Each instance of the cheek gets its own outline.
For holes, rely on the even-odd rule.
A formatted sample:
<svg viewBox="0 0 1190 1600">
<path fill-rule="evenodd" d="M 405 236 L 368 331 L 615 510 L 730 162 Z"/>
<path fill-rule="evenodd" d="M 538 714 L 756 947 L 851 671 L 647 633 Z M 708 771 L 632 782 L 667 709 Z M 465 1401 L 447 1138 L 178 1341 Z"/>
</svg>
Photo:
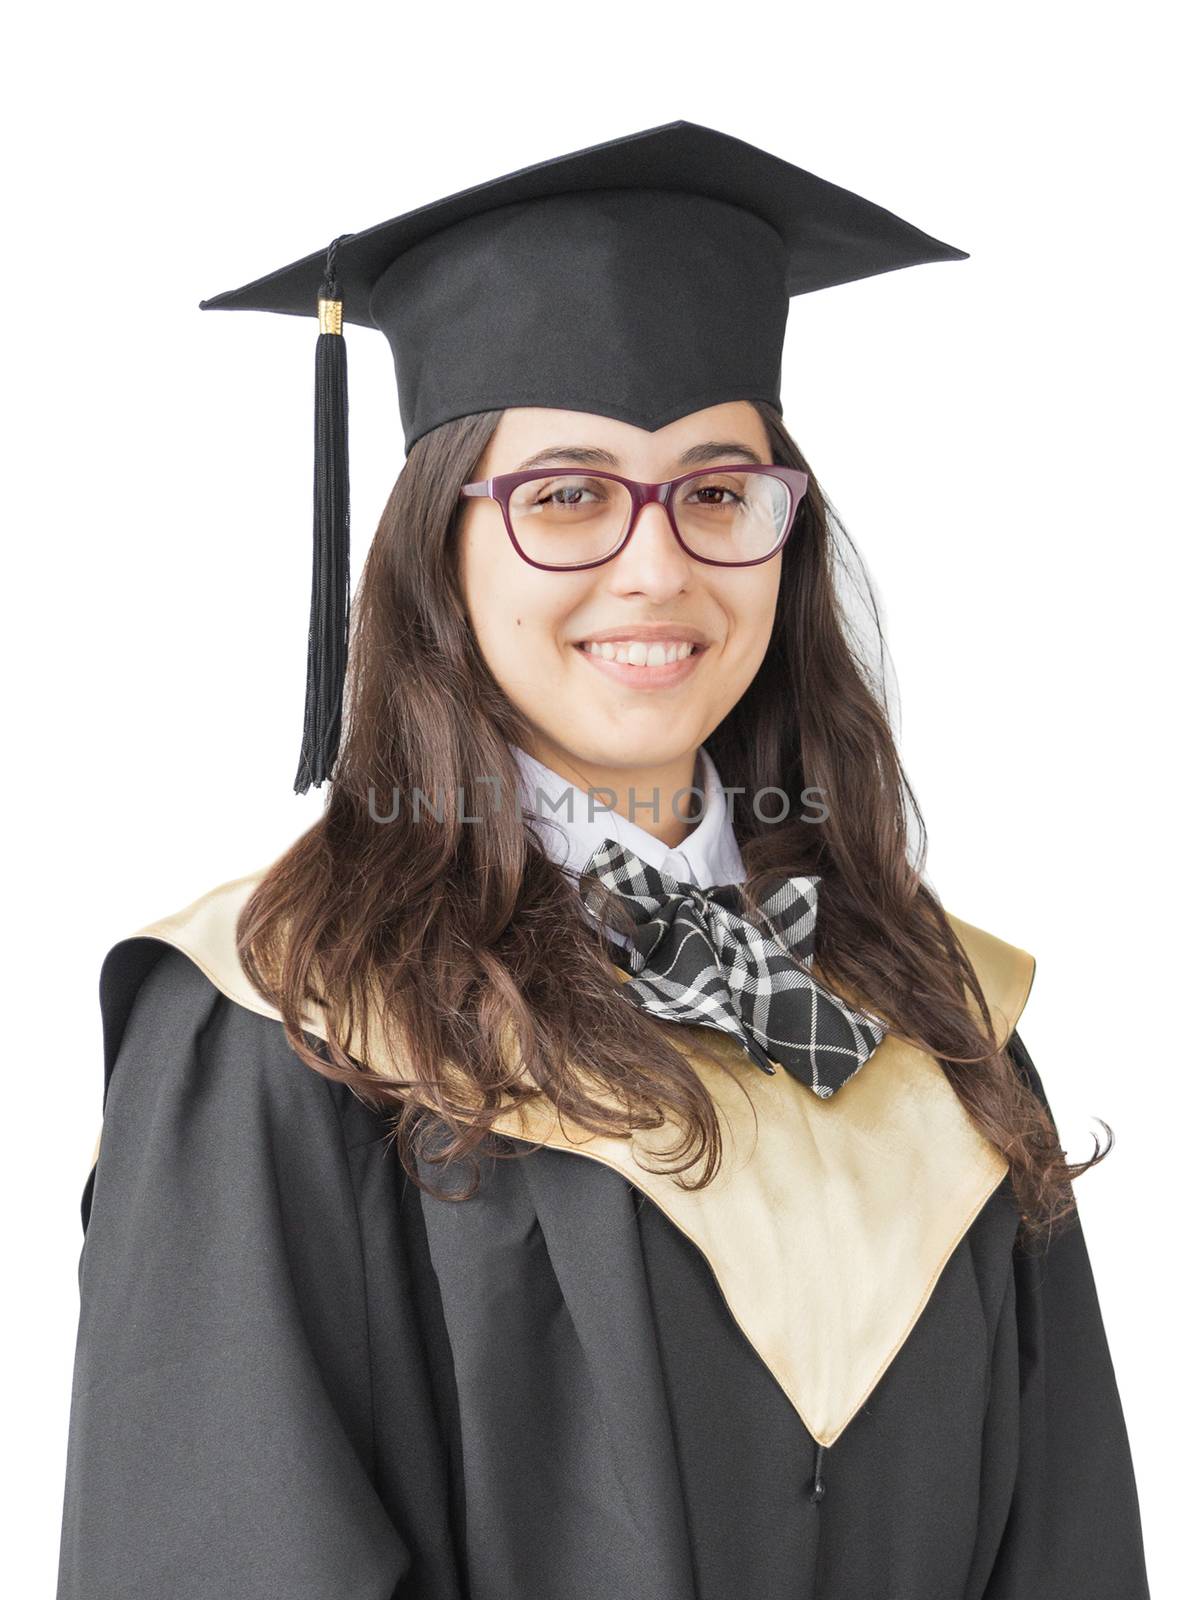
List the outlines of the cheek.
<svg viewBox="0 0 1190 1600">
<path fill-rule="evenodd" d="M 501 527 L 487 528 L 478 519 L 460 540 L 461 584 L 471 623 L 481 650 L 497 681 L 523 676 L 525 671 L 557 658 L 567 634 L 566 621 L 575 604 L 571 580 L 530 567 L 519 558 Z"/>
<path fill-rule="evenodd" d="M 780 566 L 776 561 L 750 570 L 721 586 L 718 599 L 730 622 L 730 631 L 738 658 L 757 662 L 762 658 L 771 639 L 780 582 Z"/>
<path fill-rule="evenodd" d="M 503 589 L 510 583 L 513 575 L 512 562 L 519 562 L 503 530 L 498 515 L 493 519 L 485 507 L 472 514 L 462 527 L 459 540 L 459 572 L 461 585 L 470 613 L 475 616 L 485 611 L 485 600 L 496 589 Z"/>
<path fill-rule="evenodd" d="M 767 580 L 757 598 L 756 612 L 757 630 L 761 638 L 761 654 L 767 648 L 771 639 L 780 593 L 781 567 L 779 561 L 773 563 L 773 571 L 767 575 Z"/>
</svg>

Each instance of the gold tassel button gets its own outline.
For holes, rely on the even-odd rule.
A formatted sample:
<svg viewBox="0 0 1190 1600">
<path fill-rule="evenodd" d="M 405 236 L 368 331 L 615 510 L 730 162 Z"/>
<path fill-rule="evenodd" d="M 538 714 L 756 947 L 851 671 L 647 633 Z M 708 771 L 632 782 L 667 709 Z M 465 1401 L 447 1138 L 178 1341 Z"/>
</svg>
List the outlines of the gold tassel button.
<svg viewBox="0 0 1190 1600">
<path fill-rule="evenodd" d="M 320 297 L 317 302 L 318 306 L 319 332 L 323 333 L 342 334 L 342 299 L 326 299 Z"/>
</svg>

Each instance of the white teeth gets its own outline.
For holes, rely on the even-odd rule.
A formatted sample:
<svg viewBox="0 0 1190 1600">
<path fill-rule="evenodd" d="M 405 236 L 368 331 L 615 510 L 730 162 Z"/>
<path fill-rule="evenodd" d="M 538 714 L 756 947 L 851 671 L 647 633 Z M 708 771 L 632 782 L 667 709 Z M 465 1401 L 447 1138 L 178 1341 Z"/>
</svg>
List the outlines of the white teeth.
<svg viewBox="0 0 1190 1600">
<path fill-rule="evenodd" d="M 583 643 L 580 648 L 605 660 L 640 666 L 656 667 L 666 665 L 684 659 L 692 653 L 693 646 L 689 641 L 664 643 L 658 642 L 648 643 L 634 640 L 598 643 Z"/>
</svg>

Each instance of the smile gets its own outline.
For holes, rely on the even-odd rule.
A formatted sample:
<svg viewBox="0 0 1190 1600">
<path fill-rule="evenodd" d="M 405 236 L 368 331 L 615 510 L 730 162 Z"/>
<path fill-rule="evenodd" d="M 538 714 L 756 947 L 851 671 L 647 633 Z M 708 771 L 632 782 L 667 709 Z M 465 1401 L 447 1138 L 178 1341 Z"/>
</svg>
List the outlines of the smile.
<svg viewBox="0 0 1190 1600">
<path fill-rule="evenodd" d="M 617 681 L 633 687 L 662 688 L 682 682 L 695 670 L 708 647 L 691 641 L 661 641 L 618 640 L 600 643 L 581 642 L 573 646 L 592 667 Z"/>
<path fill-rule="evenodd" d="M 600 643 L 581 642 L 579 648 L 604 660 L 620 662 L 637 666 L 660 667 L 685 658 L 699 648 L 693 641 L 648 642 L 635 640 L 620 640 Z"/>
</svg>

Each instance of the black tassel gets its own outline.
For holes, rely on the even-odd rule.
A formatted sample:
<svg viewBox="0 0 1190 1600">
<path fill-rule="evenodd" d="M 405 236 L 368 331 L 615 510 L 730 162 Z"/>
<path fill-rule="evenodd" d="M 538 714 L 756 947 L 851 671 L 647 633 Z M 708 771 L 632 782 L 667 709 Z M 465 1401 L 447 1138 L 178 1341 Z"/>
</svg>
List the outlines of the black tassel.
<svg viewBox="0 0 1190 1600">
<path fill-rule="evenodd" d="M 305 713 L 301 754 L 294 789 L 301 794 L 328 778 L 339 748 L 348 645 L 350 596 L 347 365 L 336 257 L 343 234 L 329 245 L 318 305 L 320 331 L 316 346 L 315 401 L 315 447 L 312 590 L 308 641 Z"/>
</svg>

